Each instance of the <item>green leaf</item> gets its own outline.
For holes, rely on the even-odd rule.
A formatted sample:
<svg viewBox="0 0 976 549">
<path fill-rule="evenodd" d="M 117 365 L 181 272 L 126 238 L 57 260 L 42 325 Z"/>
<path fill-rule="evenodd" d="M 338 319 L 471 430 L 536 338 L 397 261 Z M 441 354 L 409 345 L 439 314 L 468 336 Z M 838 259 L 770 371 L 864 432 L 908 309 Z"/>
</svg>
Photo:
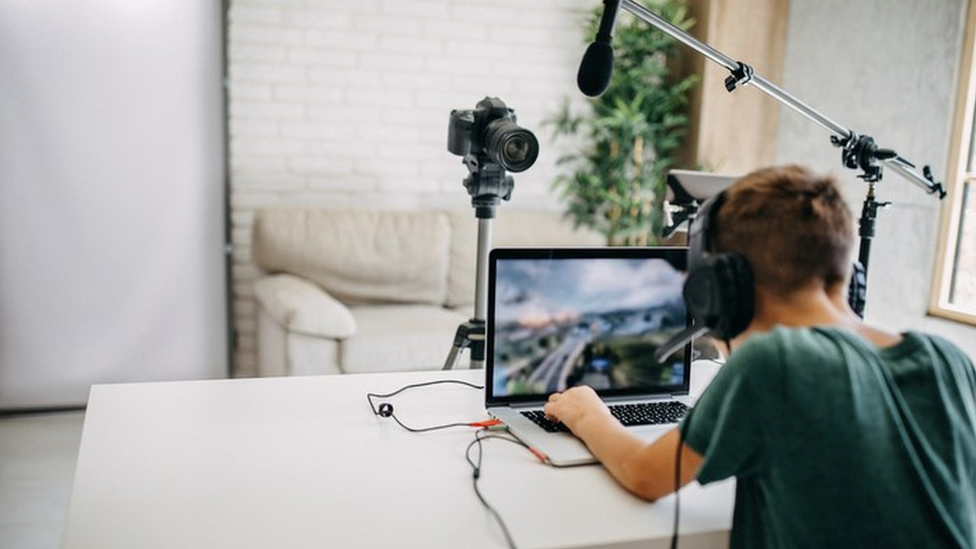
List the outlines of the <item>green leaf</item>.
<svg viewBox="0 0 976 549">
<path fill-rule="evenodd" d="M 667 170 L 678 165 L 677 157 L 690 123 L 687 111 L 691 93 L 698 82 L 697 76 L 673 77 L 672 66 L 683 46 L 666 34 L 650 27 L 635 18 L 618 23 L 614 39 L 615 61 L 613 76 L 607 89 L 600 97 L 588 100 L 586 113 L 571 113 L 568 98 L 543 124 L 553 128 L 553 136 L 578 136 L 576 141 L 585 143 L 578 152 L 566 154 L 556 164 L 567 172 L 559 175 L 553 183 L 566 207 L 566 215 L 576 224 L 598 230 L 612 243 L 654 244 L 663 222 L 663 203 Z M 683 30 L 689 30 L 694 24 L 681 0 L 646 0 L 646 6 Z M 602 6 L 597 6 L 583 25 L 582 39 L 587 42 L 599 26 Z"/>
</svg>

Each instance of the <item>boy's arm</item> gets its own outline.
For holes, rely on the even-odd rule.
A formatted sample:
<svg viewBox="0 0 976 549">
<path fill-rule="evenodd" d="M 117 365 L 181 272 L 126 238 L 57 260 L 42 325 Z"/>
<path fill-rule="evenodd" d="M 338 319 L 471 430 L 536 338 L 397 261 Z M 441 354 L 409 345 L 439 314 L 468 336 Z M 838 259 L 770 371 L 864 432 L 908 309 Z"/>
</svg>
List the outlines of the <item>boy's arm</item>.
<svg viewBox="0 0 976 549">
<path fill-rule="evenodd" d="M 607 408 L 591 388 L 580 386 L 552 396 L 544 411 L 552 418 L 563 423 L 586 444 L 594 455 L 623 487 L 645 500 L 652 501 L 676 491 L 675 463 L 681 438 L 678 428 L 674 428 L 662 437 L 649 444 L 628 431 L 612 416 Z M 701 465 L 702 457 L 686 444 L 682 444 L 679 487 L 694 479 Z"/>
</svg>

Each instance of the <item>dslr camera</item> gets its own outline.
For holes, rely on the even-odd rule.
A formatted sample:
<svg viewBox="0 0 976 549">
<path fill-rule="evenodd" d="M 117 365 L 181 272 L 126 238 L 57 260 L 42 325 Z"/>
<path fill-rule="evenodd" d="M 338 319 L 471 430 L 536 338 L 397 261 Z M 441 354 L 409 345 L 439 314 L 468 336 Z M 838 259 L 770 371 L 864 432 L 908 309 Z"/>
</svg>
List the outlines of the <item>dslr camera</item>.
<svg viewBox="0 0 976 549">
<path fill-rule="evenodd" d="M 539 152 L 539 143 L 532 132 L 517 125 L 514 111 L 506 106 L 500 99 L 487 97 L 477 103 L 475 110 L 453 110 L 450 115 L 447 150 L 453 154 L 464 157 L 467 165 L 472 174 L 478 174 L 491 162 L 497 163 L 502 169 L 514 172 L 522 172 L 532 166 L 536 160 Z"/>
</svg>

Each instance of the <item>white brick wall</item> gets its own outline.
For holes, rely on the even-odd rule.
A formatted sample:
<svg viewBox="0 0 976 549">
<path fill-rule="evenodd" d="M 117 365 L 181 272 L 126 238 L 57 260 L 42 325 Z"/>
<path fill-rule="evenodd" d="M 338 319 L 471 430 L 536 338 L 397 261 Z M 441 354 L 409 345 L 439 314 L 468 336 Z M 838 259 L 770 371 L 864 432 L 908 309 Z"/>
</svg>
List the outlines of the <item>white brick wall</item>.
<svg viewBox="0 0 976 549">
<path fill-rule="evenodd" d="M 466 174 L 458 158 L 445 151 L 450 110 L 471 108 L 486 95 L 499 97 L 517 112 L 519 124 L 534 131 L 543 147 L 535 167 L 515 176 L 516 185 L 510 207 L 560 207 L 550 185 L 556 174 L 555 161 L 560 155 L 540 121 L 553 114 L 565 97 L 581 102 L 574 78 L 585 44 L 581 23 L 597 0 L 484 0 L 478 3 L 455 0 L 231 0 L 229 18 L 230 175 L 234 254 L 233 274 L 237 375 L 255 374 L 255 309 L 252 286 L 257 271 L 250 259 L 250 231 L 254 210 L 266 205 L 299 204 L 358 205 L 388 207 L 467 207 L 470 201 L 461 183 Z"/>
</svg>

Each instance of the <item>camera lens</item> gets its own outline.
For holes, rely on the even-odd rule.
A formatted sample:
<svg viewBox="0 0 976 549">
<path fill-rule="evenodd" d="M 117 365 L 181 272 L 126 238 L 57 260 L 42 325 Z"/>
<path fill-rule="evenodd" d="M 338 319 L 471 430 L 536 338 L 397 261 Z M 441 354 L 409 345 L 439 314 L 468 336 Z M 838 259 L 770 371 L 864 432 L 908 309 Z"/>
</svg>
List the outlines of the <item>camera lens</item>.
<svg viewBox="0 0 976 549">
<path fill-rule="evenodd" d="M 539 152 L 539 144 L 533 133 L 519 126 L 513 121 L 506 119 L 498 119 L 488 124 L 485 132 L 484 149 L 491 158 L 500 164 L 506 169 L 513 172 L 520 172 L 526 170 L 534 164 Z"/>
</svg>

